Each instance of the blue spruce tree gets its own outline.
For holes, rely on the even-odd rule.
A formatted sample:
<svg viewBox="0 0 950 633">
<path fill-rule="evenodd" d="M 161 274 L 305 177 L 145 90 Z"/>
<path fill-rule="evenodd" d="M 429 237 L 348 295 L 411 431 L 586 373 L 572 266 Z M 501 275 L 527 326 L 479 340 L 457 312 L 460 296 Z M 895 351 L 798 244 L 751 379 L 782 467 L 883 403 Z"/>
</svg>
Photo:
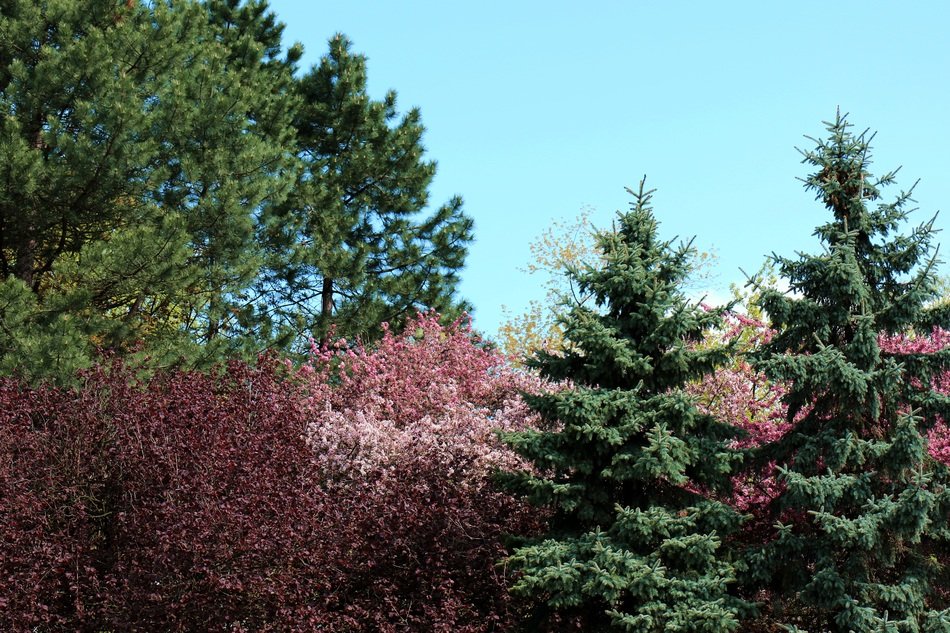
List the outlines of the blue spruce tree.
<svg viewBox="0 0 950 633">
<path fill-rule="evenodd" d="M 650 206 L 651 193 L 641 186 L 629 213 L 619 214 L 614 230 L 597 235 L 603 265 L 569 272 L 589 301 L 572 307 L 562 320 L 567 344 L 564 354 L 539 353 L 531 362 L 546 378 L 569 381 L 572 387 L 529 398 L 529 403 L 552 428 L 507 434 L 504 439 L 536 468 L 533 472 L 507 473 L 501 481 L 552 513 L 550 533 L 517 549 L 507 562 L 517 575 L 512 591 L 530 598 L 536 606 L 524 628 L 531 631 L 554 630 L 721 633 L 737 629 L 740 602 L 728 594 L 736 572 L 722 552 L 722 539 L 737 527 L 740 518 L 731 508 L 700 493 L 727 488 L 734 455 L 727 447 L 736 430 L 700 412 L 682 387 L 726 362 L 729 349 L 694 345 L 720 323 L 720 314 L 690 302 L 679 289 L 690 268 L 691 247 L 660 241 Z"/>
<path fill-rule="evenodd" d="M 778 333 L 759 355 L 757 365 L 771 378 L 787 385 L 788 416 L 796 425 L 781 440 L 763 447 L 757 459 L 778 462 L 785 489 L 769 509 L 774 526 L 773 540 L 751 557 L 751 585 L 771 587 L 777 597 L 770 606 L 773 617 L 793 630 L 900 633 L 950 631 L 950 611 L 935 589 L 947 589 L 947 573 L 939 561 L 946 561 L 950 499 L 946 487 L 947 469 L 928 456 L 925 433 L 938 417 L 947 415 L 948 399 L 930 390 L 932 375 L 947 368 L 948 352 L 901 357 L 881 350 L 880 334 L 927 333 L 935 315 L 926 310 L 934 295 L 933 220 L 903 235 L 898 233 L 907 218 L 911 192 L 900 192 L 892 202 L 882 202 L 880 189 L 895 182 L 893 172 L 876 179 L 870 175 L 869 135 L 855 134 L 840 112 L 814 150 L 803 152 L 804 162 L 815 170 L 804 182 L 833 217 L 815 231 L 825 249 L 820 254 L 774 259 L 792 292 L 765 290 L 760 300 Z"/>
</svg>

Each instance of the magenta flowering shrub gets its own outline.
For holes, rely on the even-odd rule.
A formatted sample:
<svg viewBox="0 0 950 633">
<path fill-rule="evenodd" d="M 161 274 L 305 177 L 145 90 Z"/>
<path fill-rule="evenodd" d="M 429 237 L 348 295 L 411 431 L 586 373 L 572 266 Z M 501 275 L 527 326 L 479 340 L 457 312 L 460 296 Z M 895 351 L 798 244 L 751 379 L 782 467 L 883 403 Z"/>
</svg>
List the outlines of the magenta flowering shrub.
<svg viewBox="0 0 950 633">
<path fill-rule="evenodd" d="M 493 468 L 512 467 L 516 457 L 495 438 L 495 430 L 520 430 L 535 419 L 520 397 L 520 392 L 540 390 L 540 381 L 532 375 L 510 368 L 499 354 L 480 343 L 465 320 L 443 328 L 436 314 L 429 312 L 410 322 L 404 334 L 396 335 L 387 329 L 384 337 L 372 350 L 348 347 L 342 341 L 327 349 L 313 349 L 311 362 L 298 369 L 297 376 L 308 395 L 306 401 L 312 416 L 308 435 L 327 472 L 339 476 L 353 476 L 389 466 L 415 455 L 424 455 L 434 459 L 452 457 L 457 463 L 450 473 L 462 480 L 480 479 Z"/>
<path fill-rule="evenodd" d="M 928 432 L 929 450 L 936 460 L 950 466 L 950 428 L 945 420 L 939 422 Z"/>
<path fill-rule="evenodd" d="M 466 321 L 443 327 L 435 314 L 425 314 L 412 321 L 402 335 L 388 332 L 373 350 L 341 345 L 314 350 L 311 361 L 294 374 L 305 394 L 309 420 L 307 438 L 325 479 L 323 485 L 343 506 L 351 549 L 341 563 L 343 569 L 337 630 L 347 631 L 500 631 L 509 627 L 518 611 L 507 592 L 506 577 L 495 565 L 505 554 L 504 537 L 507 533 L 528 534 L 542 527 L 537 510 L 491 487 L 491 470 L 515 465 L 515 457 L 498 441 L 494 430 L 522 428 L 534 420 L 518 393 L 540 389 L 538 379 L 508 367 L 501 356 L 479 342 Z"/>
<path fill-rule="evenodd" d="M 29 389 L 8 380 L 0 385 L 0 631 L 470 631 L 504 631 L 519 615 L 497 562 L 505 556 L 505 534 L 536 531 L 541 519 L 533 509 L 490 486 L 490 469 L 511 461 L 491 430 L 532 423 L 516 392 L 539 387 L 534 379 L 506 368 L 500 357 L 479 344 L 465 323 L 442 328 L 433 315 L 425 315 L 403 335 L 388 334 L 377 350 L 338 348 L 317 352 L 312 363 L 296 369 L 266 358 L 254 367 L 234 362 L 213 374 L 167 373 L 142 383 L 119 366 L 91 370 L 78 390 Z"/>
<path fill-rule="evenodd" d="M 926 335 L 915 335 L 881 336 L 880 343 L 882 351 L 897 355 L 929 354 L 950 348 L 950 331 L 937 327 Z M 940 419 L 928 432 L 929 450 L 933 457 L 950 467 L 950 425 L 947 420 Z M 932 386 L 937 392 L 946 395 L 950 395 L 950 371 L 932 377 Z"/>
</svg>

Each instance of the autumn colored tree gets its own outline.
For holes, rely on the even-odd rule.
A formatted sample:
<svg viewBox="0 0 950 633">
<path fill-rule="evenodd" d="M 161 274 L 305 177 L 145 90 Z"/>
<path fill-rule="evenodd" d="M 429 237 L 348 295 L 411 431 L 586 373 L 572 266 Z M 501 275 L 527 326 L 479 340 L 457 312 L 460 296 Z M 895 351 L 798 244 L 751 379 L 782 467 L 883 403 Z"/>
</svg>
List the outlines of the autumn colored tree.
<svg viewBox="0 0 950 633">
<path fill-rule="evenodd" d="M 536 608 L 524 628 L 532 630 L 705 631 L 730 631 L 738 627 L 741 602 L 729 597 L 735 573 L 721 540 L 737 527 L 740 517 L 730 507 L 699 492 L 727 489 L 733 456 L 727 445 L 737 429 L 700 412 L 684 389 L 688 383 L 713 371 L 729 358 L 726 346 L 696 346 L 709 330 L 719 326 L 721 313 L 704 309 L 684 297 L 680 285 L 688 274 L 691 247 L 660 241 L 650 206 L 651 193 L 641 185 L 629 212 L 619 216 L 614 229 L 596 235 L 603 262 L 570 273 L 581 292 L 591 295 L 591 302 L 570 306 L 562 322 L 568 346 L 560 353 L 539 352 L 532 362 L 547 379 L 571 381 L 572 387 L 525 398 L 549 428 L 503 434 L 506 441 L 535 468 L 503 475 L 502 483 L 553 513 L 548 534 L 519 547 L 507 561 L 514 575 L 513 591 L 534 600 Z"/>
<path fill-rule="evenodd" d="M 832 218 L 815 231 L 826 249 L 819 255 L 800 255 L 798 259 L 774 258 L 792 293 L 764 290 L 760 302 L 777 332 L 757 356 L 756 367 L 784 387 L 790 430 L 758 450 L 758 460 L 779 463 L 782 489 L 767 511 L 776 524 L 767 544 L 751 560 L 752 586 L 774 588 L 773 616 L 778 621 L 823 631 L 950 631 L 950 613 L 944 592 L 950 515 L 947 469 L 928 454 L 926 435 L 947 413 L 947 399 L 934 391 L 932 378 L 947 369 L 944 352 L 909 354 L 882 349 L 880 338 L 927 330 L 927 303 L 933 298 L 932 222 L 926 222 L 905 235 L 899 233 L 909 213 L 910 192 L 900 192 L 892 202 L 882 202 L 882 188 L 895 182 L 894 172 L 875 179 L 870 175 L 869 135 L 853 133 L 850 125 L 840 113 L 827 127 L 828 136 L 802 155 L 814 170 L 804 184 L 827 209 Z"/>
<path fill-rule="evenodd" d="M 520 314 L 511 314 L 507 307 L 502 307 L 505 318 L 498 331 L 498 341 L 502 350 L 518 365 L 523 363 L 537 351 L 555 352 L 564 346 L 563 332 L 557 318 L 563 298 L 570 297 L 577 303 L 584 302 L 566 271 L 586 263 L 593 265 L 598 259 L 594 237 L 594 228 L 590 219 L 594 209 L 586 208 L 570 222 L 556 221 L 529 245 L 531 260 L 523 271 L 540 279 L 545 295 L 544 300 L 531 300 L 526 311 Z"/>
</svg>

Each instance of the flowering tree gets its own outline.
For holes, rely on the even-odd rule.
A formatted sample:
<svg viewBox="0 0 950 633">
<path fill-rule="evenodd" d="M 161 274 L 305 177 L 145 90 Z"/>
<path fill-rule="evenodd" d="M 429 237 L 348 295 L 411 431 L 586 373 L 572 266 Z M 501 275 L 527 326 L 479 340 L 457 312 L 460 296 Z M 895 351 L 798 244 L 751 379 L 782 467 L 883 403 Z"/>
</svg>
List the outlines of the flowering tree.
<svg viewBox="0 0 950 633">
<path fill-rule="evenodd" d="M 532 418 L 517 396 L 517 389 L 537 389 L 537 380 L 507 369 L 500 357 L 480 345 L 465 322 L 442 328 L 434 314 L 415 319 L 403 335 L 387 333 L 376 350 L 341 347 L 317 351 L 311 364 L 295 369 L 268 358 L 253 367 L 235 362 L 211 374 L 171 372 L 141 382 L 119 365 L 83 373 L 79 389 L 28 388 L 7 379 L 0 384 L 0 629 L 6 631 L 98 630 L 321 631 L 484 631 L 505 629 L 519 615 L 496 561 L 505 555 L 503 534 L 538 530 L 540 515 L 489 485 L 489 471 L 515 458 L 499 445 L 492 428 L 523 429 Z"/>
<path fill-rule="evenodd" d="M 950 331 L 935 326 L 929 333 L 924 335 L 912 334 L 881 336 L 879 341 L 882 351 L 892 354 L 896 357 L 905 356 L 912 358 L 918 355 L 929 355 L 950 350 Z M 932 456 L 946 465 L 950 467 L 950 427 L 947 420 L 941 417 L 937 419 L 927 433 L 929 451 Z M 937 393 L 950 396 L 950 370 L 935 372 L 931 379 L 931 385 Z"/>
<path fill-rule="evenodd" d="M 510 368 L 498 354 L 479 343 L 466 320 L 442 328 L 436 314 L 419 315 L 400 335 L 388 330 L 373 350 L 339 344 L 314 350 L 312 362 L 296 371 L 296 378 L 304 384 L 310 416 L 308 439 L 325 478 L 323 485 L 347 505 L 347 536 L 353 552 L 342 561 L 346 576 L 338 592 L 347 599 L 340 630 L 459 631 L 500 630 L 515 621 L 517 613 L 504 576 L 494 563 L 504 555 L 503 536 L 509 532 L 531 533 L 539 529 L 543 515 L 490 486 L 490 471 L 521 462 L 497 440 L 494 429 L 521 430 L 535 419 L 519 396 L 521 391 L 538 391 L 538 379 Z"/>
<path fill-rule="evenodd" d="M 733 344 L 736 353 L 729 364 L 688 385 L 687 390 L 696 400 L 701 410 L 744 431 L 746 435 L 732 443 L 735 449 L 749 449 L 780 438 L 790 427 L 785 415 L 787 411 L 781 400 L 784 390 L 782 385 L 768 380 L 763 373 L 753 369 L 746 355 L 771 338 L 773 333 L 765 321 L 731 310 L 724 317 L 724 328 L 710 333 L 704 344 Z M 774 461 L 734 476 L 732 491 L 727 498 L 732 505 L 741 511 L 754 514 L 756 508 L 771 501 L 779 491 Z"/>
</svg>

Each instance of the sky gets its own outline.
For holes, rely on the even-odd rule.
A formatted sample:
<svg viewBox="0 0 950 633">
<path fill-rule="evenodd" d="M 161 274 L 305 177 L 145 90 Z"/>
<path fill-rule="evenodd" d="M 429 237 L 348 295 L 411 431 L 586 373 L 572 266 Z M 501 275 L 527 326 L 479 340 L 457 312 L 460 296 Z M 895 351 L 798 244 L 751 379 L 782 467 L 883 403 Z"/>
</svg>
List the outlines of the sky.
<svg viewBox="0 0 950 633">
<path fill-rule="evenodd" d="M 771 253 L 792 257 L 797 251 L 818 252 L 814 228 L 828 219 L 823 208 L 798 180 L 809 174 L 796 148 L 807 149 L 839 107 L 858 130 L 876 131 L 872 169 L 876 175 L 902 166 L 893 194 L 916 183 L 914 225 L 944 208 L 935 225 L 942 230 L 950 224 L 950 37 L 950 3 L 943 1 L 892 2 L 853 1 L 738 2 L 548 1 L 271 0 L 270 6 L 286 25 L 285 39 L 305 44 L 304 67 L 317 63 L 334 33 L 344 33 L 368 60 L 369 91 L 374 98 L 396 90 L 400 112 L 418 106 L 425 124 L 427 157 L 439 163 L 430 198 L 435 206 L 459 193 L 476 225 L 459 293 L 474 305 L 474 327 L 492 336 L 507 311 L 517 313 L 545 295 L 539 279 L 522 271 L 531 259 L 528 245 L 555 221 L 569 221 L 588 207 L 595 225 L 605 227 L 632 200 L 624 187 L 635 188 L 645 174 L 663 238 L 695 238 L 695 246 L 718 253 L 714 278 L 708 282 L 709 297 L 728 297 L 728 285 L 759 269 Z"/>
</svg>

